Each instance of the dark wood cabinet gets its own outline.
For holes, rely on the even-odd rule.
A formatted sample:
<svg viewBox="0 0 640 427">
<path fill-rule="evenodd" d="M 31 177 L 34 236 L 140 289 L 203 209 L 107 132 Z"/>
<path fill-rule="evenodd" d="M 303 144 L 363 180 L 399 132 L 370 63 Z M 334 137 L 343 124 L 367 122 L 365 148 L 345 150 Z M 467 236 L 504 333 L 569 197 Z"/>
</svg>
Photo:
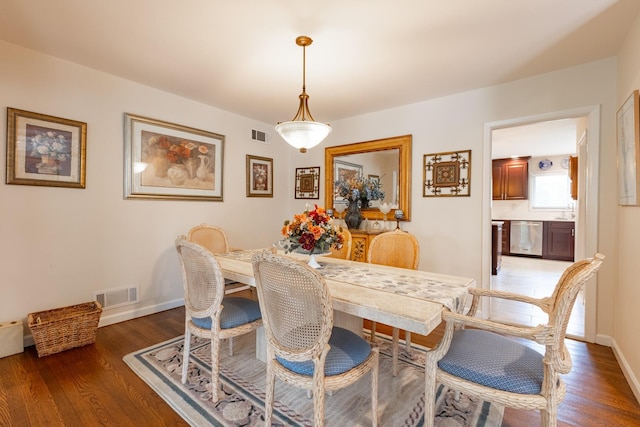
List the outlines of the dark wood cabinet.
<svg viewBox="0 0 640 427">
<path fill-rule="evenodd" d="M 510 255 L 510 221 L 508 220 L 503 220 L 502 233 L 502 255 Z"/>
<path fill-rule="evenodd" d="M 528 197 L 528 156 L 527 158 L 505 159 L 497 159 L 492 161 L 492 186 L 493 200 L 526 200 Z"/>
<path fill-rule="evenodd" d="M 570 261 L 574 261 L 575 241 L 575 223 L 562 221 L 545 221 L 543 227 L 543 251 L 542 258 L 547 259 Z"/>
<path fill-rule="evenodd" d="M 569 175 L 571 183 L 571 195 L 572 199 L 577 200 L 578 194 L 578 156 L 570 156 L 569 167 Z"/>
</svg>

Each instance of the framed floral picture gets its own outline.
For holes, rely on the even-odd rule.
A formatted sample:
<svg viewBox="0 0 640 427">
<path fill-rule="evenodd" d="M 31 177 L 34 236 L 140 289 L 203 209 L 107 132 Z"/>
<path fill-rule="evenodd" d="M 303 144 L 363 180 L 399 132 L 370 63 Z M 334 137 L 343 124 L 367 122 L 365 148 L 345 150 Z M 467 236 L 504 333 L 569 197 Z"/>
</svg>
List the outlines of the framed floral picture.
<svg viewBox="0 0 640 427">
<path fill-rule="evenodd" d="M 424 155 L 424 170 L 423 197 L 458 196 L 470 196 L 471 158 L 471 150 L 464 151 L 447 152 Z"/>
<path fill-rule="evenodd" d="M 273 197 L 273 159 L 258 156 L 246 155 L 246 172 L 247 176 L 246 197 Z"/>
<path fill-rule="evenodd" d="M 295 199 L 319 199 L 319 187 L 320 167 L 310 167 L 306 168 L 296 168 L 295 189 Z"/>
<path fill-rule="evenodd" d="M 223 158 L 225 137 L 216 133 L 125 113 L 125 198 L 192 200 L 223 201 Z"/>
<path fill-rule="evenodd" d="M 634 90 L 617 112 L 616 118 L 617 124 L 617 141 L 618 189 L 618 204 L 622 206 L 636 206 L 640 205 L 640 172 L 637 167 L 640 163 L 640 95 L 638 90 Z"/>
<path fill-rule="evenodd" d="M 7 108 L 7 161 L 6 184 L 85 188 L 86 168 L 86 145 L 87 123 L 11 108 Z"/>
</svg>

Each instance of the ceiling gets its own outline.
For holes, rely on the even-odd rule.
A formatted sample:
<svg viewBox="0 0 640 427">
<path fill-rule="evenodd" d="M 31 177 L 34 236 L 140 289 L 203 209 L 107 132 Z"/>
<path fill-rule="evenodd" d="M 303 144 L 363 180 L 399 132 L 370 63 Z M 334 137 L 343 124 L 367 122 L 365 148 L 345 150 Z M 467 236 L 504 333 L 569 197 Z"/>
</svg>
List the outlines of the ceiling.
<svg viewBox="0 0 640 427">
<path fill-rule="evenodd" d="M 528 77 L 615 55 L 640 7 L 639 0 L 404 0 L 398 3 L 387 0 L 327 0 L 316 2 L 293 0 L 118 0 L 98 1 L 76 0 L 2 0 L 0 19 L 0 39 L 267 123 L 290 120 L 297 110 L 302 83 L 302 49 L 294 44 L 297 35 L 309 35 L 315 42 L 306 51 L 306 80 L 311 112 L 316 120 L 326 122 Z"/>
<path fill-rule="evenodd" d="M 578 140 L 577 129 L 579 118 L 566 118 L 568 119 L 553 120 L 493 130 L 492 135 L 492 158 L 496 159 L 517 156 L 529 156 L 534 157 L 575 154 Z"/>
</svg>

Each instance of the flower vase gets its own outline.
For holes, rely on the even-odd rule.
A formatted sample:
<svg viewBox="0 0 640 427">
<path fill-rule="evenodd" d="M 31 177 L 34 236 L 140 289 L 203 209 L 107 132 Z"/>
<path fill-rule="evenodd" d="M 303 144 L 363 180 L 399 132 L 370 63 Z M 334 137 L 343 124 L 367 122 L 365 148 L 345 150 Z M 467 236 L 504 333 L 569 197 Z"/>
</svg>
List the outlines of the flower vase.
<svg viewBox="0 0 640 427">
<path fill-rule="evenodd" d="M 308 264 L 311 267 L 316 269 L 321 268 L 321 265 L 317 262 L 316 258 L 316 254 L 310 254 L 310 258 Z"/>
<path fill-rule="evenodd" d="M 362 218 L 359 205 L 358 200 L 349 201 L 349 205 L 345 217 L 345 221 L 349 229 L 357 229 L 360 225 L 363 218 Z"/>
</svg>

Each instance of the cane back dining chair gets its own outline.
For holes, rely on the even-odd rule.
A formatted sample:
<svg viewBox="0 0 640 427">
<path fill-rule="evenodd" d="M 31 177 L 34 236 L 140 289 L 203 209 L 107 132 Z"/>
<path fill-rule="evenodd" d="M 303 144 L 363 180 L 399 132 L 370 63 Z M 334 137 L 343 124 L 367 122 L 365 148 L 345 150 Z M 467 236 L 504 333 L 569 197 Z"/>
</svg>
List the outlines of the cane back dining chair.
<svg viewBox="0 0 640 427">
<path fill-rule="evenodd" d="M 367 253 L 367 262 L 371 263 L 417 270 L 420 256 L 419 245 L 415 236 L 407 232 L 400 230 L 395 230 L 376 235 L 371 241 Z M 393 375 L 397 376 L 398 366 L 399 342 L 399 329 L 395 327 L 392 330 L 392 345 Z M 411 338 L 411 333 L 405 330 L 405 347 L 406 351 L 410 356 Z M 371 341 L 375 340 L 376 328 L 376 323 L 371 321 Z"/>
<path fill-rule="evenodd" d="M 223 253 L 233 250 L 230 246 L 227 236 L 223 229 L 217 226 L 204 223 L 193 227 L 187 232 L 187 240 L 198 244 L 204 247 L 214 254 Z M 247 285 L 242 285 L 235 281 L 231 280 L 225 279 L 226 288 L 225 289 L 225 294 L 229 294 L 249 289 L 251 287 Z"/>
<path fill-rule="evenodd" d="M 342 248 L 338 249 L 331 247 L 331 254 L 327 256 L 333 258 L 346 259 L 350 259 L 352 247 L 352 238 L 351 234 L 349 230 L 341 227 L 339 232 L 343 237 L 343 243 Z"/>
<path fill-rule="evenodd" d="M 182 383 L 186 383 L 188 371 L 191 337 L 193 335 L 211 340 L 211 386 L 212 402 L 218 402 L 219 380 L 219 356 L 220 340 L 229 339 L 229 355 L 233 355 L 232 338 L 253 331 L 262 325 L 261 315 L 258 302 L 248 298 L 224 296 L 224 279 L 220 268 L 213 254 L 200 245 L 187 241 L 185 236 L 179 236 L 175 243 L 181 264 L 184 290 L 185 312 L 185 328 L 183 362 L 181 379 Z"/>
<path fill-rule="evenodd" d="M 448 312 L 442 314 L 446 323 L 444 337 L 438 346 L 427 354 L 426 369 L 426 391 L 425 420 L 430 421 L 424 425 L 432 426 L 433 421 L 436 383 L 441 383 L 453 390 L 491 402 L 519 409 L 536 409 L 540 411 L 541 427 L 557 426 L 557 408 L 567 391 L 560 375 L 569 373 L 572 366 L 571 357 L 564 341 L 567 326 L 576 297 L 583 286 L 599 269 L 604 259 L 603 255 L 596 253 L 593 258 L 577 261 L 565 269 L 550 297 L 539 299 L 507 292 L 478 289 L 470 289 L 473 298 L 470 310 L 466 315 Z M 534 327 L 518 327 L 473 317 L 482 297 L 505 299 L 532 304 L 542 309 L 548 316 L 548 322 Z M 544 354 L 534 350 L 532 342 L 544 347 Z"/>
<path fill-rule="evenodd" d="M 314 427 L 324 426 L 324 393 L 346 387 L 371 372 L 371 391 L 372 425 L 377 426 L 378 376 L 379 348 L 355 333 L 333 325 L 333 312 L 330 294 L 323 278 L 314 269 L 296 260 L 264 251 L 253 256 L 253 266 L 260 306 L 263 314 L 264 327 L 267 343 L 267 380 L 265 404 L 265 425 L 270 426 L 273 408 L 275 383 L 276 376 L 286 383 L 308 390 L 312 390 L 314 407 Z"/>
</svg>

